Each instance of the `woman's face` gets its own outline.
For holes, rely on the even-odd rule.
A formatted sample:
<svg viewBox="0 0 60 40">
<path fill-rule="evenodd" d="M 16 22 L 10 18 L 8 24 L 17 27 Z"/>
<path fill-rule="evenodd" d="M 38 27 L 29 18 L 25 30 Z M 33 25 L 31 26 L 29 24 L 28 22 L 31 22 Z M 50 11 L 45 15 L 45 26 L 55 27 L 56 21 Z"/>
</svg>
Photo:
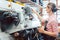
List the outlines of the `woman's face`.
<svg viewBox="0 0 60 40">
<path fill-rule="evenodd" d="M 48 5 L 46 8 L 47 13 L 50 13 L 51 11 L 51 9 Z"/>
</svg>

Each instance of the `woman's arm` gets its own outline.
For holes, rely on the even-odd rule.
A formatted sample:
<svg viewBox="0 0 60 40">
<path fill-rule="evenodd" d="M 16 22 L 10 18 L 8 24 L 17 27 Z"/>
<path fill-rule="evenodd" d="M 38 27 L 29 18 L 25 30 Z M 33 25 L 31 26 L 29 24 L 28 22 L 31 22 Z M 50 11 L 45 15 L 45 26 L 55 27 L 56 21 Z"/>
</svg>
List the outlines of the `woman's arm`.
<svg viewBox="0 0 60 40">
<path fill-rule="evenodd" d="M 50 36 L 57 37 L 57 36 L 56 32 L 52 32 L 44 31 L 43 33 Z"/>
<path fill-rule="evenodd" d="M 40 13 L 38 13 L 33 9 L 32 8 L 33 13 L 37 15 L 40 21 L 41 20 L 42 22 L 42 17 L 38 14 Z"/>
<path fill-rule="evenodd" d="M 42 33 L 50 36 L 57 37 L 59 35 L 55 32 L 52 32 L 46 31 L 42 28 L 40 28 L 38 29 L 39 33 Z"/>
<path fill-rule="evenodd" d="M 55 21 L 51 22 L 50 26 L 51 24 L 51 31 L 44 31 L 46 30 L 39 28 L 41 29 L 38 29 L 39 32 L 50 36 L 57 37 L 58 35 L 58 28 L 57 24 L 58 26 L 57 22 L 53 22 Z M 50 29 L 49 28 L 49 30 L 50 30 Z"/>
<path fill-rule="evenodd" d="M 37 15 L 39 20 L 41 21 L 43 27 L 44 25 L 44 24 L 46 20 L 43 19 L 42 16 L 38 15 L 40 14 L 38 13 L 33 9 L 32 8 L 33 13 Z M 47 17 L 47 19 L 48 19 L 48 18 Z"/>
</svg>

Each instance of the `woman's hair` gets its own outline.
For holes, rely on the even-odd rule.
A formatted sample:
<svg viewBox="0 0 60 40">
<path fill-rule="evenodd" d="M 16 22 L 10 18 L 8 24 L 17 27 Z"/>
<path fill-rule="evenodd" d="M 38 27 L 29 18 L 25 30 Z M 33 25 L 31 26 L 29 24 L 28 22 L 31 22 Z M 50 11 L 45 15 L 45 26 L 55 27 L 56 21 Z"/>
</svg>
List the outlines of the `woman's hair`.
<svg viewBox="0 0 60 40">
<path fill-rule="evenodd" d="M 53 3 L 48 3 L 47 7 L 50 8 L 51 8 L 52 12 L 55 12 L 59 9 L 57 9 L 55 4 Z"/>
</svg>

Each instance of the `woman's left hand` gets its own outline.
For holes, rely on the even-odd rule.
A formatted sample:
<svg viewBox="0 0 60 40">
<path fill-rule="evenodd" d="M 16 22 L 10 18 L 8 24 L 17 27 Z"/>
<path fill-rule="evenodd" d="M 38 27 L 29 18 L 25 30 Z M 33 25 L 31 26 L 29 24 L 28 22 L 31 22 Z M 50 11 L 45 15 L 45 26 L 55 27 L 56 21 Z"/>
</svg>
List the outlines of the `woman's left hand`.
<svg viewBox="0 0 60 40">
<path fill-rule="evenodd" d="M 44 33 L 45 29 L 44 31 L 44 28 L 38 28 L 38 32 L 40 33 Z"/>
</svg>

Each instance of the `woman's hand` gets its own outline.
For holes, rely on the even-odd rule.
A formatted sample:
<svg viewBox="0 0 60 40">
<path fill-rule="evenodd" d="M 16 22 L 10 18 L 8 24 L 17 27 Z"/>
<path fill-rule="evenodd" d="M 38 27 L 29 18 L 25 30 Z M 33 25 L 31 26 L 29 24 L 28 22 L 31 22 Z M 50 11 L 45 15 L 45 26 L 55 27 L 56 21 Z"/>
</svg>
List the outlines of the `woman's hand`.
<svg viewBox="0 0 60 40">
<path fill-rule="evenodd" d="M 40 27 L 42 28 L 38 28 L 38 32 L 40 33 L 44 33 L 45 29 L 44 31 L 44 27 Z"/>
</svg>

